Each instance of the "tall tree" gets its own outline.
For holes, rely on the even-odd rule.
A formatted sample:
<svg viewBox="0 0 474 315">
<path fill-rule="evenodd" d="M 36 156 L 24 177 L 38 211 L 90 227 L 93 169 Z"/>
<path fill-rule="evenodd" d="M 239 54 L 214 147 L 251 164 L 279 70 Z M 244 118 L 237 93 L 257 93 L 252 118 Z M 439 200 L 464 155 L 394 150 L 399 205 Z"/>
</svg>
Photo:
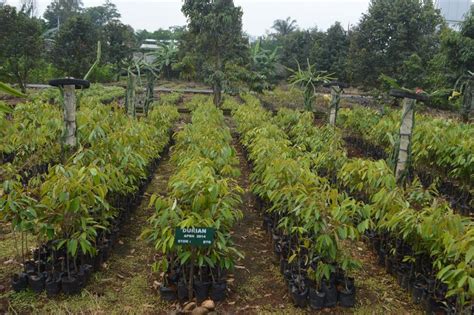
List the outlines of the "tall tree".
<svg viewBox="0 0 474 315">
<path fill-rule="evenodd" d="M 124 63 L 132 57 L 133 49 L 135 45 L 134 29 L 129 25 L 125 25 L 118 21 L 113 21 L 105 25 L 103 34 L 104 44 L 104 61 L 108 62 L 114 65 L 115 68 L 118 74 Z"/>
<path fill-rule="evenodd" d="M 288 68 L 294 69 L 298 68 L 298 64 L 306 64 L 308 59 L 310 56 L 315 42 L 319 42 L 323 39 L 324 34 L 316 29 L 311 30 L 297 30 L 285 36 L 278 37 L 277 41 L 279 46 L 281 47 L 281 63 Z M 311 63 L 314 63 L 314 60 L 310 60 Z"/>
<path fill-rule="evenodd" d="M 243 13 L 240 7 L 235 6 L 233 0 L 185 0 L 181 10 L 188 19 L 189 36 L 185 39 L 188 41 L 188 47 L 193 47 L 191 52 L 200 57 L 203 69 L 207 70 L 207 81 L 212 84 L 214 95 L 214 103 L 218 106 L 221 102 L 221 94 L 225 77 L 225 71 L 227 64 L 243 62 L 242 61 L 244 51 L 248 51 L 242 31 L 242 17 Z"/>
<path fill-rule="evenodd" d="M 279 19 L 275 20 L 272 27 L 276 32 L 276 36 L 285 36 L 296 30 L 298 26 L 297 25 L 297 21 L 293 19 L 292 21 L 291 17 L 287 17 L 285 20 L 281 19 Z"/>
<path fill-rule="evenodd" d="M 35 18 L 31 18 L 22 12 L 18 12 L 15 8 L 8 6 L 4 6 L 0 8 L 0 60 L 2 60 L 0 67 L 0 77 L 9 81 L 16 81 L 24 93 L 26 89 L 25 84 L 32 69 L 37 65 L 41 58 L 42 47 L 41 32 L 41 22 Z"/>
<path fill-rule="evenodd" d="M 351 45 L 351 52 L 350 65 L 356 82 L 372 86 L 376 86 L 378 77 L 382 73 L 395 78 L 404 84 L 401 71 L 404 61 L 414 54 L 419 56 L 424 65 L 434 56 L 438 43 L 438 30 L 443 21 L 439 11 L 435 9 L 432 0 L 371 0 L 367 14 L 363 14 L 359 26 L 354 29 Z"/>
<path fill-rule="evenodd" d="M 108 0 L 106 0 L 104 4 L 100 6 L 86 8 L 84 11 L 84 14 L 89 17 L 92 22 L 98 27 L 102 27 L 112 22 L 116 22 L 120 20 L 121 15 L 118 11 L 116 5 Z"/>
<path fill-rule="evenodd" d="M 315 38 L 314 45 L 312 50 L 311 59 L 318 67 L 321 70 L 327 71 L 335 74 L 336 77 L 342 80 L 347 79 L 347 60 L 349 48 L 349 38 L 347 33 L 339 22 L 337 22 L 329 28 L 322 36 L 317 36 L 313 35 Z"/>
<path fill-rule="evenodd" d="M 90 67 L 94 62 L 96 58 L 96 52 L 99 35 L 98 31 L 94 24 L 86 17 L 82 15 L 71 17 L 60 29 L 52 53 L 52 61 L 54 65 L 66 75 L 78 78 L 82 78 Z"/>
<path fill-rule="evenodd" d="M 69 19 L 77 14 L 82 11 L 83 4 L 81 0 L 53 0 L 53 2 L 48 5 L 45 12 L 43 16 L 46 21 L 49 28 L 55 28 L 61 25 L 66 23 Z"/>
</svg>

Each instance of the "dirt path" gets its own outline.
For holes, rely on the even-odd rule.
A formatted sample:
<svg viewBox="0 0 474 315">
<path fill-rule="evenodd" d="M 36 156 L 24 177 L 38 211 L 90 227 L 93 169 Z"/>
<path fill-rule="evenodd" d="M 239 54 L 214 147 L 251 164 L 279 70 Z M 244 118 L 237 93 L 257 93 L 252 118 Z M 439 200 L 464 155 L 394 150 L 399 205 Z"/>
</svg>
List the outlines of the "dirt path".
<svg viewBox="0 0 474 315">
<path fill-rule="evenodd" d="M 148 207 L 149 199 L 152 194 L 162 194 L 166 192 L 168 180 L 174 171 L 169 159 L 169 153 L 164 153 L 139 207 L 135 210 L 130 219 L 122 228 L 119 239 L 113 250 L 112 255 L 104 265 L 103 271 L 94 273 L 93 277 L 81 295 L 72 297 L 62 297 L 52 300 L 47 299 L 44 293 L 39 297 L 29 292 L 14 294 L 10 292 L 6 293 L 9 300 L 11 313 L 71 314 L 152 314 L 163 313 L 167 307 L 161 303 L 157 292 L 153 287 L 153 281 L 154 277 L 151 272 L 151 265 L 156 251 L 152 247 L 139 238 L 142 231 L 147 224 L 147 220 L 152 214 L 154 210 Z"/>
</svg>

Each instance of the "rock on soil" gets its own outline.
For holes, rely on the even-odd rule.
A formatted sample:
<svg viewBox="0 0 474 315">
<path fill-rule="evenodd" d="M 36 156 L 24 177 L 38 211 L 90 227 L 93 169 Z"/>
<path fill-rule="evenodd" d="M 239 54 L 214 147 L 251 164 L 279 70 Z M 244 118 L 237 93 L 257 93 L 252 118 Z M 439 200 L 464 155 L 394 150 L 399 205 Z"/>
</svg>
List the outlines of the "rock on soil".
<svg viewBox="0 0 474 315">
<path fill-rule="evenodd" d="M 210 311 L 214 310 L 215 308 L 215 304 L 213 300 L 207 300 L 203 302 L 202 302 L 201 306 L 209 310 Z"/>
</svg>

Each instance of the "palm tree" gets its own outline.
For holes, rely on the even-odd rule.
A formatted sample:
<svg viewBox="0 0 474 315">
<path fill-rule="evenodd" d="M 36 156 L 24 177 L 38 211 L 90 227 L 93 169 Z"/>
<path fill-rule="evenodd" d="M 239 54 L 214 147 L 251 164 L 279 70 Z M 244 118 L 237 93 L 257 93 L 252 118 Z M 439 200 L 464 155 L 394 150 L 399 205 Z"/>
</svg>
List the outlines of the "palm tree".
<svg viewBox="0 0 474 315">
<path fill-rule="evenodd" d="M 275 20 L 273 24 L 272 29 L 273 29 L 277 32 L 276 36 L 285 36 L 291 33 L 297 29 L 297 21 L 293 19 L 292 21 L 291 17 L 287 17 L 285 20 L 279 19 Z"/>
</svg>

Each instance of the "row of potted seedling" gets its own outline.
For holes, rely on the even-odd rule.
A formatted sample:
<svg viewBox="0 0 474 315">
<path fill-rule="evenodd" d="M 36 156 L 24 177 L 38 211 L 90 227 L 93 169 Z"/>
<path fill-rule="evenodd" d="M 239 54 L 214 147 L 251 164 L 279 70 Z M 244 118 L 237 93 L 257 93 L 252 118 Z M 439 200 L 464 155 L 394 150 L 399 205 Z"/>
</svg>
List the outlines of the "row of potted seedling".
<svg viewBox="0 0 474 315">
<path fill-rule="evenodd" d="M 331 188 L 328 182 L 312 173 L 307 163 L 295 148 L 291 147 L 285 132 L 271 121 L 270 115 L 255 102 L 235 110 L 234 115 L 247 155 L 253 166 L 252 183 L 253 192 L 261 199 L 265 213 L 264 225 L 272 236 L 275 253 L 279 259 L 281 270 L 288 284 L 289 291 L 296 306 L 305 307 L 309 304 L 314 309 L 337 306 L 352 307 L 355 303 L 355 290 L 354 280 L 349 274 L 360 265 L 343 250 L 341 242 L 346 239 L 354 240 L 365 230 L 364 226 L 354 227 L 350 219 L 359 208 L 355 201 Z"/>
<path fill-rule="evenodd" d="M 236 258 L 241 255 L 234 246 L 230 232 L 236 221 L 243 216 L 239 209 L 241 189 L 234 178 L 239 175 L 238 162 L 235 151 L 231 145 L 232 138 L 229 128 L 226 126 L 222 112 L 209 102 L 196 105 L 192 115 L 192 123 L 187 125 L 174 136 L 176 145 L 172 148 L 171 159 L 177 170 L 168 183 L 168 194 L 166 198 L 156 196 L 152 197 L 150 204 L 156 208 L 156 213 L 149 219 L 150 227 L 143 232 L 143 237 L 154 245 L 161 255 L 161 260 L 155 262 L 153 269 L 162 273 L 160 292 L 162 299 L 169 301 L 178 299 L 184 301 L 196 298 L 199 303 L 209 297 L 218 302 L 225 298 L 227 290 L 226 274 L 228 270 L 233 268 Z M 174 233 L 179 228 L 209 228 L 215 231 L 212 243 L 204 246 L 178 245 Z"/>
<path fill-rule="evenodd" d="M 161 152 L 169 141 L 169 130 L 179 115 L 174 107 L 159 107 L 144 121 L 131 120 L 120 112 L 114 112 L 105 117 L 102 124 L 98 123 L 88 137 L 90 145 L 86 148 L 81 147 L 70 158 L 66 164 L 51 167 L 43 182 L 25 188 L 16 182 L 8 182 L 6 191 L 1 200 L 4 218 L 12 221 L 14 230 L 22 233 L 22 255 L 24 262 L 24 270 L 12 277 L 12 289 L 19 291 L 29 286 L 32 290 L 38 293 L 46 289 L 49 296 L 57 295 L 61 290 L 67 294 L 79 293 L 93 270 L 97 270 L 107 258 L 111 249 L 117 238 L 121 225 L 140 200 Z M 33 234 L 37 241 L 37 248 L 31 260 L 26 260 L 23 240 L 29 234 Z M 34 199 L 28 195 L 37 188 L 38 199 Z"/>
<path fill-rule="evenodd" d="M 388 257 L 388 269 L 402 275 L 404 287 L 413 287 L 414 302 L 423 301 L 427 309 L 442 308 L 450 310 L 465 311 L 472 308 L 474 293 L 474 275 L 472 274 L 474 234 L 473 224 L 471 219 L 455 214 L 444 200 L 437 198 L 437 192 L 431 188 L 425 190 L 417 179 L 405 187 L 399 187 L 392 171 L 384 160 L 375 161 L 360 159 L 348 159 L 340 131 L 332 128 L 314 126 L 312 117 L 292 111 L 288 111 L 279 118 L 280 125 L 284 125 L 294 146 L 301 149 L 303 155 L 311 155 L 310 166 L 314 172 L 325 175 L 330 179 L 333 186 L 346 190 L 350 195 L 364 202 L 362 209 L 353 219 L 354 223 L 363 223 L 372 230 L 368 238 L 390 240 L 390 242 L 382 242 L 382 247 L 376 246 L 379 257 L 383 261 Z M 433 282 L 437 292 L 433 291 Z"/>
<path fill-rule="evenodd" d="M 470 189 L 474 167 L 474 144 L 472 140 L 474 136 L 474 129 L 472 125 L 453 120 L 437 118 L 421 114 L 417 114 L 411 149 L 413 153 L 411 162 L 414 173 L 418 175 L 427 187 L 435 182 L 439 190 L 451 197 L 452 206 L 462 214 L 467 215 L 473 214 L 474 203 Z M 362 139 L 365 144 L 373 148 L 380 148 L 386 157 L 392 157 L 399 131 L 401 112 L 388 110 L 382 115 L 375 110 L 359 107 L 350 110 L 342 109 L 339 116 L 341 125 L 352 133 L 356 137 Z M 369 153 L 378 153 L 376 149 Z"/>
</svg>

